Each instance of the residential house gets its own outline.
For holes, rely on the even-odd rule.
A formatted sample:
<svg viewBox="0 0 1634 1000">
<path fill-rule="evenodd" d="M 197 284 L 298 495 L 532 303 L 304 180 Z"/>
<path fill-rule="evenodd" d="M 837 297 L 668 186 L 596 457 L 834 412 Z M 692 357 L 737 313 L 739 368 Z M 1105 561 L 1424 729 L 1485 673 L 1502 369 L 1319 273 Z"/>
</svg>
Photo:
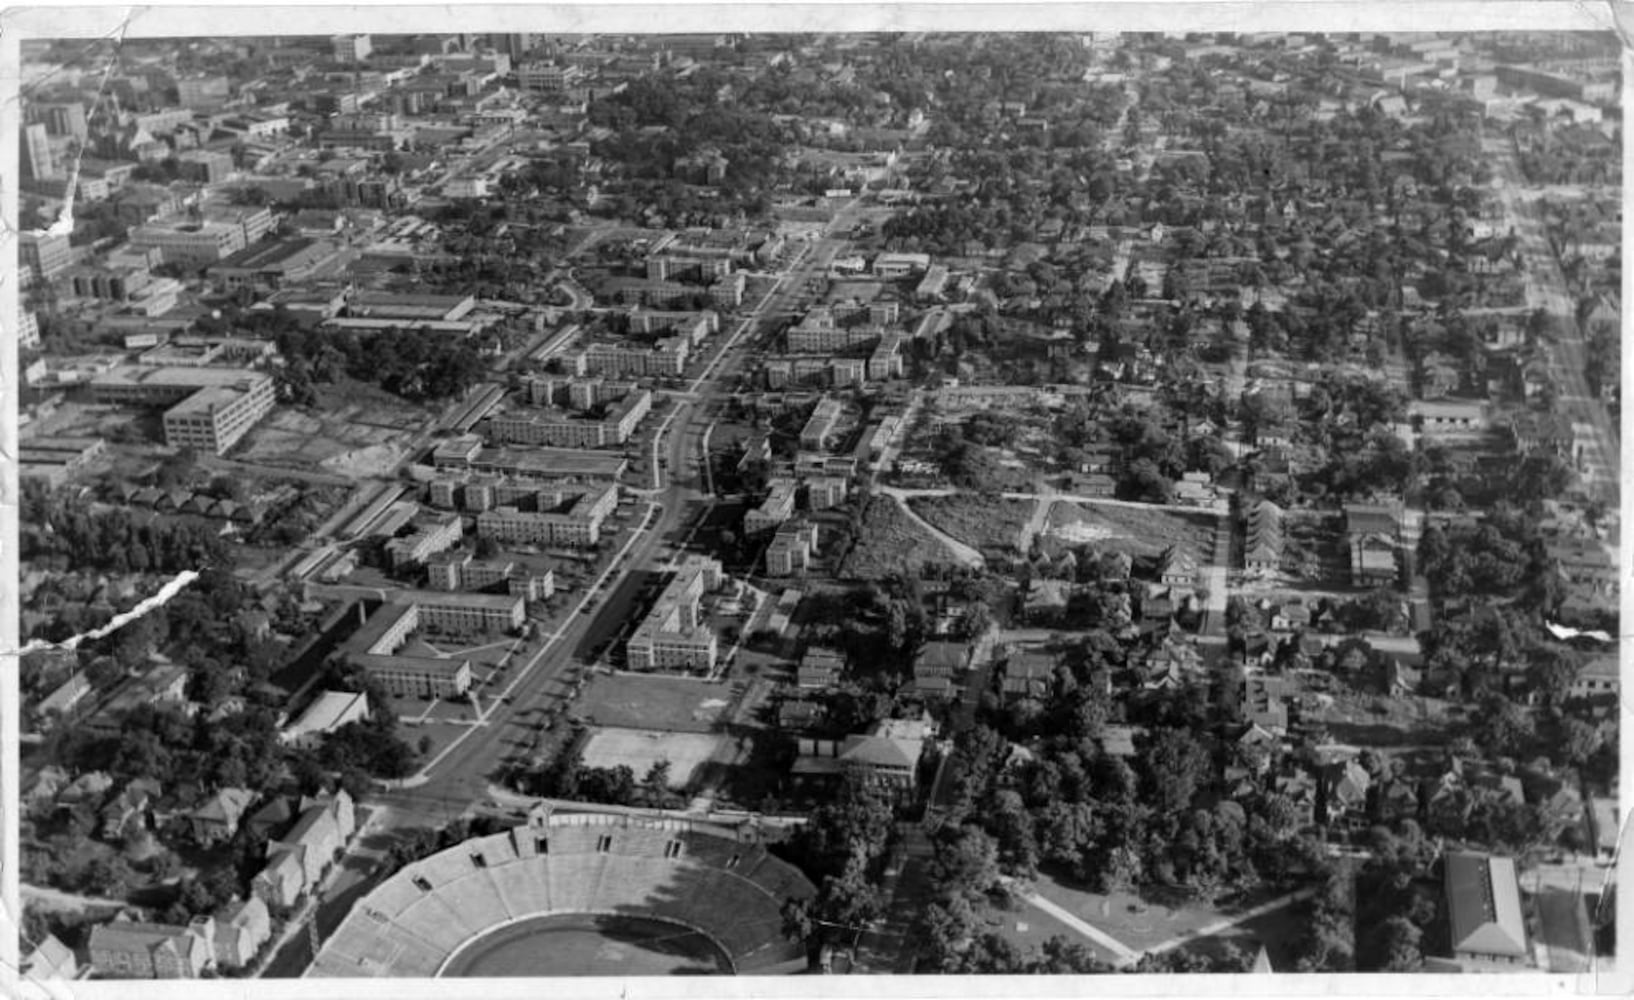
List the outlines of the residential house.
<svg viewBox="0 0 1634 1000">
<path fill-rule="evenodd" d="M 1568 690 L 1571 698 L 1593 701 L 1617 701 L 1620 689 L 1620 668 L 1619 657 L 1614 653 L 1593 657 L 1582 665 Z"/>
<path fill-rule="evenodd" d="M 1011 654 L 1004 667 L 1003 692 L 1007 700 L 1031 699 L 1042 700 L 1048 696 L 1054 680 L 1055 660 L 1053 656 L 1041 650 L 1021 650 Z"/>
<path fill-rule="evenodd" d="M 970 667 L 973 651 L 970 645 L 966 643 L 939 640 L 926 643 L 916 656 L 912 668 L 915 682 L 932 678 L 944 678 L 951 680 L 962 675 Z"/>
<path fill-rule="evenodd" d="M 77 978 L 79 970 L 74 952 L 53 935 L 48 933 L 38 944 L 24 950 L 19 971 L 22 978 L 33 983 L 48 983 L 54 981 L 71 980 Z"/>
<path fill-rule="evenodd" d="M 1176 545 L 1170 545 L 1160 556 L 1157 569 L 1158 580 L 1165 586 L 1191 588 L 1196 585 L 1198 570 L 1196 560 L 1188 554 L 1183 552 Z"/>
<path fill-rule="evenodd" d="M 802 657 L 796 672 L 797 687 L 806 690 L 826 690 L 838 684 L 843 674 L 845 664 L 843 656 L 839 651 L 822 647 L 809 647 Z"/>
<path fill-rule="evenodd" d="M 303 799 L 295 826 L 282 837 L 268 846 L 268 865 L 253 880 L 254 892 L 270 905 L 289 907 L 305 892 L 315 887 L 355 830 L 355 818 L 352 798 L 342 788 L 332 796 L 319 799 Z"/>
<path fill-rule="evenodd" d="M 134 779 L 102 807 L 100 813 L 102 837 L 107 840 L 117 839 L 146 823 L 149 806 L 160 793 L 160 785 L 156 780 L 143 778 Z"/>
<path fill-rule="evenodd" d="M 87 947 L 91 966 L 101 977 L 133 979 L 197 979 L 214 965 L 212 942 L 196 928 L 116 919 L 92 928 Z"/>
<path fill-rule="evenodd" d="M 1274 573 L 1280 568 L 1284 549 L 1283 512 L 1278 505 L 1263 499 L 1249 507 L 1244 516 L 1245 532 L 1244 567 L 1250 573 L 1260 575 Z"/>
<path fill-rule="evenodd" d="M 271 937 L 271 918 L 265 902 L 256 896 L 246 899 L 233 901 L 213 916 L 207 919 L 211 922 L 215 965 L 221 969 L 237 969 L 250 965 L 259 951 Z"/>
<path fill-rule="evenodd" d="M 256 793 L 246 789 L 229 787 L 220 789 L 187 815 L 194 840 L 201 846 L 208 847 L 231 838 L 236 834 L 242 818 L 256 797 Z"/>
</svg>

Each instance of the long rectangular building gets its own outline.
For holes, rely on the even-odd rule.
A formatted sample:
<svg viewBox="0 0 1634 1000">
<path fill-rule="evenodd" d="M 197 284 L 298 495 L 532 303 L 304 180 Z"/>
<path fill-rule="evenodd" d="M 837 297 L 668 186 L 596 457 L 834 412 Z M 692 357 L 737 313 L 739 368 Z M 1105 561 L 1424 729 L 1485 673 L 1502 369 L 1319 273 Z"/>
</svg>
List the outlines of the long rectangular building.
<svg viewBox="0 0 1634 1000">
<path fill-rule="evenodd" d="M 497 442 L 543 445 L 574 448 L 593 448 L 625 443 L 652 408 L 652 393 L 640 388 L 612 404 L 601 419 L 586 419 L 559 411 L 514 411 L 491 418 L 487 425 L 488 438 Z"/>
<path fill-rule="evenodd" d="M 584 491 L 552 490 L 538 491 L 533 503 L 537 510 L 524 510 L 515 506 L 501 506 L 481 512 L 476 520 L 478 536 L 513 543 L 525 543 L 580 547 L 594 546 L 600 539 L 600 526 L 617 505 L 617 486 Z"/>
</svg>

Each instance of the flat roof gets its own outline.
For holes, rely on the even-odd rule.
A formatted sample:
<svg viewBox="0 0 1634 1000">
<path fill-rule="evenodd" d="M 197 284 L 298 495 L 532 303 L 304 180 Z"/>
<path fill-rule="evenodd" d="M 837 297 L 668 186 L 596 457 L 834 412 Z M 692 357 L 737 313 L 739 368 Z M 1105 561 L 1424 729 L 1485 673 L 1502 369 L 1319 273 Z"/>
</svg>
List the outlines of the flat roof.
<svg viewBox="0 0 1634 1000">
<path fill-rule="evenodd" d="M 397 655 L 361 654 L 355 657 L 357 663 L 367 670 L 381 670 L 392 669 L 435 674 L 457 675 L 461 670 L 468 670 L 471 662 L 467 659 L 426 657 Z"/>
<path fill-rule="evenodd" d="M 561 475 L 583 474 L 615 476 L 627 466 L 627 460 L 622 452 L 600 452 L 577 449 L 549 448 L 526 449 L 482 447 L 472 464 L 481 467 L 529 469 Z"/>
<path fill-rule="evenodd" d="M 247 382 L 270 380 L 271 375 L 251 369 L 214 367 L 208 366 L 160 367 L 137 365 L 119 365 L 95 376 L 90 381 L 93 386 L 156 386 L 199 389 L 216 386 L 235 387 Z"/>
<path fill-rule="evenodd" d="M 258 269 L 273 266 L 297 257 L 321 245 L 318 239 L 303 237 L 296 237 L 267 244 L 256 244 L 239 251 L 213 265 L 213 269 L 230 268 L 241 268 Z"/>
</svg>

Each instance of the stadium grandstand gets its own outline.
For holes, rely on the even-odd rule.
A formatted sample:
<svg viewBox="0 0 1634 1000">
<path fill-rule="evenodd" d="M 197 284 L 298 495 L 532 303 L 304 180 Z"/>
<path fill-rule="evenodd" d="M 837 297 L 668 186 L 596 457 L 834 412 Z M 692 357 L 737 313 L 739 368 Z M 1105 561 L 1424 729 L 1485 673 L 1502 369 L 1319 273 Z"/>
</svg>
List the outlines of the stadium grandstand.
<svg viewBox="0 0 1634 1000">
<path fill-rule="evenodd" d="M 484 959 L 506 942 L 528 937 L 529 925 L 539 925 L 541 941 L 528 943 L 528 975 L 629 974 L 633 969 L 607 962 L 608 947 L 581 949 L 577 959 L 541 944 L 550 918 L 572 916 L 617 919 L 671 929 L 670 940 L 692 939 L 712 971 L 761 975 L 804 971 L 804 947 L 783 937 L 781 907 L 786 898 L 809 898 L 816 890 L 800 871 L 769 853 L 755 832 L 675 817 L 618 812 L 564 812 L 540 806 L 522 824 L 506 832 L 475 838 L 404 867 L 359 900 L 319 951 L 306 977 L 403 977 L 524 975 Z"/>
</svg>

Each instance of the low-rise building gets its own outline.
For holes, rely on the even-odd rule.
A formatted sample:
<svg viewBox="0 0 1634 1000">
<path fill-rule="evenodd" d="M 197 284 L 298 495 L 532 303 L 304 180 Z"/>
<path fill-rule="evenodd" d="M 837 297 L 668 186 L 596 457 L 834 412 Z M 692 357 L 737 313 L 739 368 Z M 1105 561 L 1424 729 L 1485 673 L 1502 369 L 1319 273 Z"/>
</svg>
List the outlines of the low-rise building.
<svg viewBox="0 0 1634 1000">
<path fill-rule="evenodd" d="M 279 734 L 282 741 L 298 748 L 309 749 L 320 745 L 325 736 L 348 724 L 367 720 L 369 713 L 368 696 L 362 692 L 338 691 L 323 691 L 307 707 L 295 721 L 282 729 Z"/>
<path fill-rule="evenodd" d="M 801 431 L 799 440 L 802 448 L 814 451 L 825 450 L 843 411 L 843 405 L 840 400 L 828 396 L 820 400 Z"/>
<path fill-rule="evenodd" d="M 211 940 L 198 928 L 123 920 L 117 920 L 92 928 L 87 945 L 91 967 L 102 977 L 128 979 L 197 979 L 213 966 L 215 959 Z"/>
<path fill-rule="evenodd" d="M 754 536 L 777 527 L 790 519 L 794 514 L 797 491 L 797 484 L 793 479 L 777 478 L 769 482 L 769 494 L 762 503 L 745 514 L 744 531 L 747 536 Z"/>
<path fill-rule="evenodd" d="M 1476 967 L 1528 965 L 1531 957 L 1515 864 L 1512 858 L 1469 852 L 1451 852 L 1444 856 L 1444 884 L 1453 958 Z"/>
<path fill-rule="evenodd" d="M 288 832 L 267 846 L 267 866 L 252 880 L 254 894 L 269 906 L 290 908 L 306 893 L 317 886 L 355 830 L 354 802 L 343 788 L 328 797 L 301 800 L 298 820 Z"/>
</svg>

